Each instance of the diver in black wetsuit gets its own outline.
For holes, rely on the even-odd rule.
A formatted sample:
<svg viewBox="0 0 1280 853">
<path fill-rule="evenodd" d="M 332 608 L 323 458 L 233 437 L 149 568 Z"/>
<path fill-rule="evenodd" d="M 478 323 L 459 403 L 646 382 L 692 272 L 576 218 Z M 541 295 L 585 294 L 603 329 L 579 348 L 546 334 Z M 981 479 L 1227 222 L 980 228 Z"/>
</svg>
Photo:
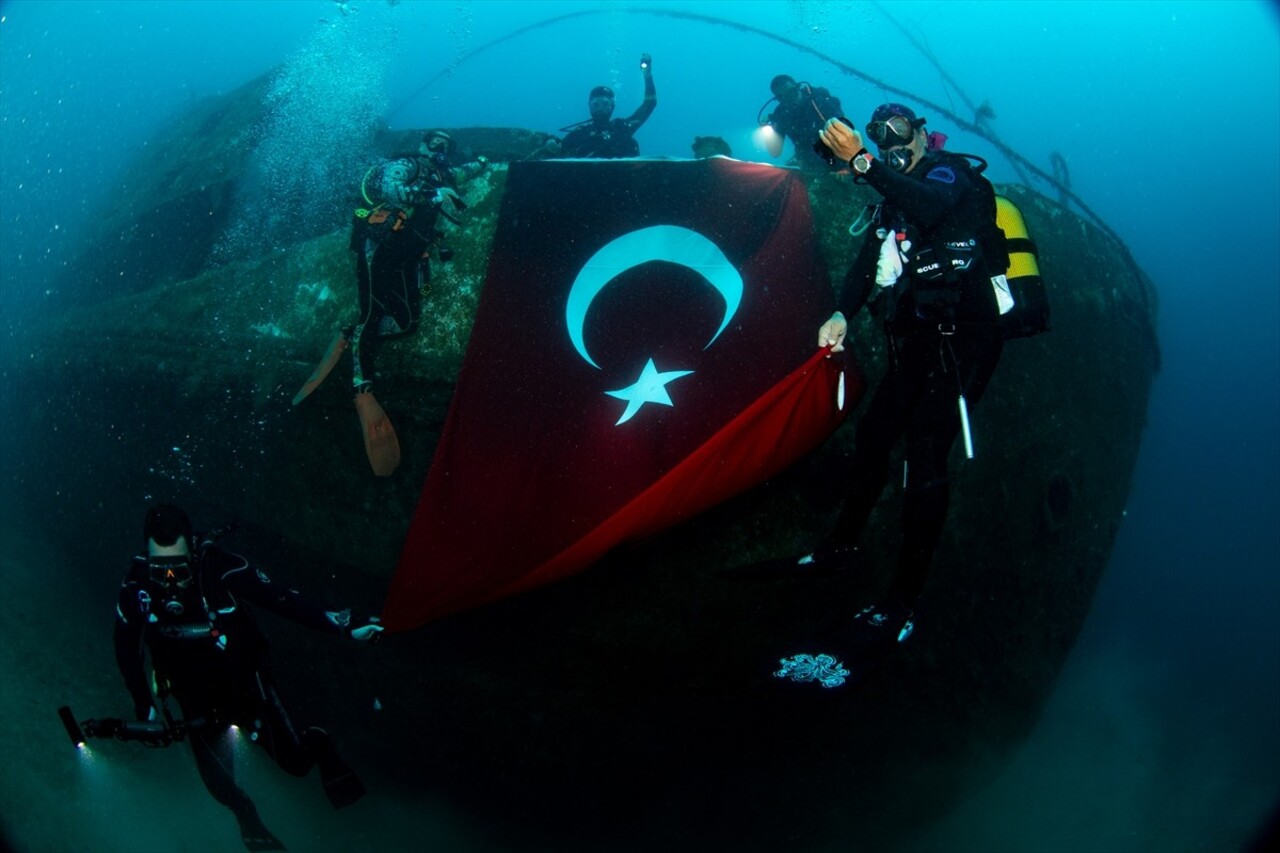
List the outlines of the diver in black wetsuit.
<svg viewBox="0 0 1280 853">
<path fill-rule="evenodd" d="M 349 610 L 329 611 L 269 577 L 240 556 L 220 549 L 212 540 L 194 537 L 188 516 L 175 506 L 159 505 L 148 510 L 143 527 L 147 554 L 134 558 L 119 594 L 114 640 L 116 658 L 139 720 L 156 720 L 158 707 L 169 719 L 165 700 L 171 696 L 179 703 L 199 772 L 211 795 L 236 815 L 246 847 L 252 850 L 284 849 L 260 821 L 253 802 L 235 782 L 233 748 L 227 729 L 234 724 L 243 735 L 264 748 L 281 768 L 300 777 L 318 764 L 326 794 L 336 809 L 350 804 L 365 793 L 359 779 L 339 757 L 326 731 L 315 727 L 298 730 L 291 721 L 273 684 L 266 639 L 240 600 L 249 601 L 312 628 L 366 642 L 383 630 L 371 620 L 353 626 Z"/>
<path fill-rule="evenodd" d="M 783 137 L 791 138 L 795 152 L 793 162 L 803 168 L 827 171 L 829 166 L 812 148 L 812 144 L 828 119 L 844 115 L 840 101 L 825 88 L 811 86 L 807 83 L 800 83 L 788 75 L 778 75 L 771 82 L 771 91 L 779 104 L 763 122 L 774 131 L 763 140 L 772 157 L 780 156 L 783 146 Z"/>
<path fill-rule="evenodd" d="M 1011 306 L 1004 274 L 1009 262 L 1005 237 L 996 224 L 994 190 L 964 156 L 931 149 L 923 122 L 906 106 L 885 103 L 876 110 L 865 130 L 880 152 L 873 158 L 863 147 L 861 135 L 842 121 L 831 119 L 819 136 L 840 162 L 848 162 L 857 180 L 864 180 L 883 196 L 859 253 L 844 282 L 837 311 L 819 330 L 819 345 L 842 351 L 850 317 L 868 303 L 883 320 L 888 340 L 889 368 L 859 422 L 849 488 L 843 512 L 827 541 L 802 562 L 835 565 L 849 563 L 861 532 L 887 483 L 891 450 L 903 436 L 907 440 L 901 547 L 893 580 L 884 600 L 856 615 L 860 630 L 902 641 L 911 632 L 913 606 L 923 587 L 945 521 L 949 498 L 947 462 L 952 445 L 963 428 L 968 447 L 968 412 L 980 400 L 1000 358 L 1004 339 L 998 316 Z"/>
<path fill-rule="evenodd" d="M 349 245 L 356 256 L 359 320 L 341 331 L 333 340 L 321 361 L 291 402 L 296 406 L 317 389 L 349 347 L 352 351 L 354 399 L 372 469 L 377 476 L 391 476 L 401 460 L 398 438 L 385 411 L 372 393 L 376 359 L 383 340 L 413 333 L 421 315 L 421 299 L 430 286 L 429 254 L 441 235 L 435 227 L 440 216 L 458 222 L 447 208 L 465 209 L 457 190 L 458 184 L 482 172 L 489 163 L 483 156 L 459 168 L 449 165 L 454 142 L 446 132 L 432 129 L 423 136 L 418 152 L 401 155 L 367 171 L 360 188 L 367 207 L 356 210 Z"/>
<path fill-rule="evenodd" d="M 455 168 L 449 163 L 455 144 L 446 132 L 433 129 L 424 134 L 417 153 L 398 155 L 369 173 L 361 187 L 366 201 L 373 208 L 355 219 L 349 247 L 355 252 L 360 320 L 343 332 L 352 350 L 354 364 L 353 387 L 358 394 L 371 392 L 375 375 L 374 364 L 383 340 L 413 333 L 421 316 L 421 297 L 429 288 L 429 253 L 439 237 L 435 227 L 440 215 L 451 218 L 451 211 L 463 208 L 457 191 L 460 184 L 483 172 L 489 162 L 484 157 Z"/>
<path fill-rule="evenodd" d="M 558 152 L 553 144 L 547 149 L 555 156 L 566 158 L 594 158 L 607 159 L 639 156 L 640 150 L 634 135 L 656 108 L 657 97 L 651 69 L 652 61 L 647 53 L 641 56 L 641 67 L 645 89 L 642 104 L 630 117 L 623 119 L 611 119 L 615 106 L 614 92 L 607 86 L 598 86 L 591 90 L 588 103 L 591 120 L 564 130 L 570 131 L 558 146 Z"/>
</svg>

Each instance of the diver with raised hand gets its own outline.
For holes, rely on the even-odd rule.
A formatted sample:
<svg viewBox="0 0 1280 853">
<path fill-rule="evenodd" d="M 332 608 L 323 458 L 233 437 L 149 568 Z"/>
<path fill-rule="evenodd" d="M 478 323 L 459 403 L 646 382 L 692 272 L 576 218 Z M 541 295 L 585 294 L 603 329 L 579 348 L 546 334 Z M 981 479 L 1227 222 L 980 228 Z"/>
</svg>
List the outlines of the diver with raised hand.
<svg viewBox="0 0 1280 853">
<path fill-rule="evenodd" d="M 146 553 L 134 558 L 120 589 L 114 633 L 115 656 L 139 720 L 161 720 L 173 727 L 166 700 L 171 697 L 181 706 L 182 724 L 204 784 L 214 798 L 235 814 L 247 850 L 285 849 L 262 822 L 250 797 L 236 784 L 230 726 L 264 749 L 285 772 L 301 777 L 317 765 L 326 795 L 335 809 L 352 804 L 364 794 L 363 785 L 339 755 L 328 733 L 317 727 L 299 728 L 292 723 L 272 679 L 267 640 L 242 602 L 251 602 L 312 629 L 365 642 L 375 639 L 383 629 L 374 619 L 353 620 L 350 610 L 328 610 L 272 578 L 240 556 L 216 545 L 217 534 L 196 536 L 185 512 L 174 505 L 155 505 L 147 511 L 142 528 Z"/>
<path fill-rule="evenodd" d="M 644 96 L 641 104 L 631 116 L 621 119 L 612 118 L 615 107 L 614 91 L 606 86 L 596 86 L 589 94 L 588 105 L 591 116 L 587 121 L 561 129 L 569 132 L 561 142 L 549 140 L 546 147 L 548 154 L 563 158 L 595 158 L 608 159 L 640 156 L 640 148 L 633 136 L 654 111 L 658 102 L 653 78 L 651 57 L 647 53 L 641 55 L 640 66 L 644 82 Z"/>
<path fill-rule="evenodd" d="M 997 223 L 994 189 L 967 156 L 942 151 L 925 130 L 925 121 L 903 104 L 886 103 L 874 110 L 865 132 L 878 151 L 875 157 L 864 147 L 863 136 L 843 119 L 829 119 L 818 136 L 834 161 L 848 164 L 856 180 L 865 181 L 884 198 L 873 210 L 865 239 L 836 300 L 839 308 L 818 330 L 817 345 L 842 352 L 851 319 L 865 304 L 882 320 L 887 338 L 889 368 L 860 419 L 843 512 L 826 540 L 791 566 L 798 575 L 854 566 L 858 540 L 888 481 L 891 452 L 902 438 L 906 444 L 900 550 L 889 590 L 879 602 L 852 614 L 842 633 L 832 638 L 831 658 L 845 663 L 854 679 L 913 631 L 913 610 L 924 585 L 946 518 L 949 501 L 948 457 L 957 437 L 963 435 L 968 457 L 974 456 L 968 416 L 985 391 L 1002 354 L 1004 338 L 999 316 L 1007 307 L 1008 246 Z"/>
</svg>

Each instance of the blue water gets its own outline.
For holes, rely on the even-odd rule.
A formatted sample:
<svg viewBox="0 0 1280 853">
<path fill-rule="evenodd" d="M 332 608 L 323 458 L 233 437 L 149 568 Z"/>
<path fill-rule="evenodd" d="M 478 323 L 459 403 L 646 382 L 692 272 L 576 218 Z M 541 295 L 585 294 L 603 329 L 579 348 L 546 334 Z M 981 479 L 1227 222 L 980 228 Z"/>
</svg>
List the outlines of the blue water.
<svg viewBox="0 0 1280 853">
<path fill-rule="evenodd" d="M 904 829 L 903 847 L 985 850 L 1234 850 L 1280 795 L 1280 573 L 1280 156 L 1280 24 L 1270 3 L 1220 2 L 891 3 L 883 7 L 929 49 L 973 102 L 991 101 L 1000 138 L 1045 169 L 1054 150 L 1066 156 L 1075 191 L 1123 237 L 1158 288 L 1164 366 L 1154 390 L 1127 518 L 1088 624 L 1037 731 L 1003 776 L 940 825 Z M 723 135 L 739 157 L 766 159 L 752 147 L 751 130 L 773 74 L 784 73 L 831 89 L 860 124 L 884 94 L 812 56 L 758 35 L 651 14 L 667 7 L 732 19 L 799 42 L 968 116 L 964 100 L 875 5 L 858 2 L 635 3 L 636 10 L 563 2 L 352 2 L 347 15 L 333 2 L 2 2 L 0 9 L 0 382 L 22 367 L 24 326 L 78 295 L 67 268 L 77 234 L 117 191 L 124 167 L 171 117 L 202 96 L 228 91 L 283 63 L 297 91 L 342 91 L 321 113 L 296 115 L 273 130 L 282 157 L 309 138 L 338 146 L 363 116 L 387 116 L 391 127 L 493 125 L 555 130 L 586 117 L 585 92 L 601 82 L 615 87 L 621 116 L 640 104 L 639 53 L 652 53 L 659 108 L 637 136 L 644 154 L 687 156 L 694 135 Z M 950 147 L 988 156 L 996 181 L 1015 180 L 1014 170 L 982 141 L 954 133 Z M 574 11 L 591 13 L 525 34 L 471 58 L 469 52 L 524 26 Z M 264 190 L 305 196 L 308 185 Z M 24 500 L 7 489 L 6 509 Z"/>
</svg>

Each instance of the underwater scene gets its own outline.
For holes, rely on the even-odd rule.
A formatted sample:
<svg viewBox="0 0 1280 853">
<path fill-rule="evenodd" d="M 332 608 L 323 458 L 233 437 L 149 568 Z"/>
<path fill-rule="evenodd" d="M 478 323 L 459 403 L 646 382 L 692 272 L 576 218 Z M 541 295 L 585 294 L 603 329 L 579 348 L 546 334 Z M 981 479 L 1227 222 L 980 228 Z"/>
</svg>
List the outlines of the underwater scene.
<svg viewBox="0 0 1280 853">
<path fill-rule="evenodd" d="M 974 851 L 1266 851 L 1280 840 L 1280 159 L 1280 12 L 1268 1 L 1175 2 L 351 0 L 0 0 L 0 403 L 8 413 L 0 454 L 0 849 L 17 851 Z"/>
</svg>

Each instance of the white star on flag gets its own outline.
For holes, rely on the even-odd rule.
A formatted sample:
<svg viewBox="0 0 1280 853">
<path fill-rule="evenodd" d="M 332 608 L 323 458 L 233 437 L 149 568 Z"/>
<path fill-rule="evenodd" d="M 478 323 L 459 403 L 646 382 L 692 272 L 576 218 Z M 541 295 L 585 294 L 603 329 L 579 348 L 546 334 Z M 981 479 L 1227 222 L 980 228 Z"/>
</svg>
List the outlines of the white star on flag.
<svg viewBox="0 0 1280 853">
<path fill-rule="evenodd" d="M 692 373 L 694 371 L 677 371 L 659 372 L 651 357 L 635 383 L 623 389 L 604 392 L 610 396 L 627 401 L 628 405 L 620 418 L 615 425 L 620 425 L 633 417 L 645 403 L 657 403 L 673 407 L 673 403 L 665 387 L 667 383 Z"/>
</svg>

